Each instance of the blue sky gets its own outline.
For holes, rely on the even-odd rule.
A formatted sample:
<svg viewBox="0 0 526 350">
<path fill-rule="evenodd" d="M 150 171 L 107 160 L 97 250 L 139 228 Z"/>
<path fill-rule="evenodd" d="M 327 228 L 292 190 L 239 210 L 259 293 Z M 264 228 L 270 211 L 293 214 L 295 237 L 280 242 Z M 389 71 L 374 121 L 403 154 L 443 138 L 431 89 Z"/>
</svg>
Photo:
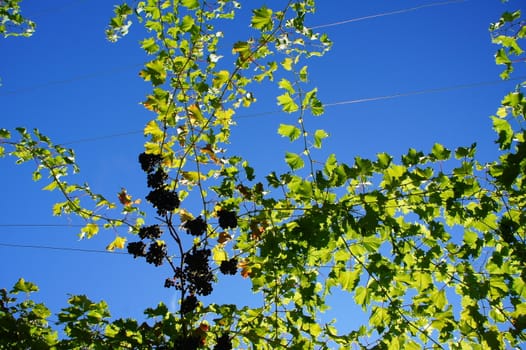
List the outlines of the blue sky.
<svg viewBox="0 0 526 350">
<path fill-rule="evenodd" d="M 436 141 L 451 148 L 478 142 L 480 159 L 489 161 L 497 154 L 489 116 L 495 112 L 502 98 L 517 82 L 498 82 L 502 67 L 495 66 L 493 58 L 496 46 L 491 44 L 488 25 L 507 9 L 514 10 L 520 6 L 520 0 L 504 4 L 497 0 L 434 1 L 361 1 L 319 0 L 317 13 L 307 23 L 328 34 L 335 45 L 326 57 L 309 59 L 310 85 L 318 87 L 320 100 L 328 105 L 324 116 L 306 119 L 307 130 L 325 129 L 330 135 L 321 151 L 313 154 L 314 159 L 324 160 L 328 153 L 336 153 L 339 160 L 351 162 L 355 156 L 374 157 L 376 153 L 387 152 L 398 156 L 410 148 L 429 150 Z M 139 79 L 138 72 L 146 57 L 138 45 L 142 33 L 136 23 L 130 35 L 114 45 L 105 40 L 104 30 L 112 14 L 112 1 L 62 0 L 51 3 L 25 0 L 22 4 L 26 15 L 37 22 L 37 32 L 30 39 L 12 38 L 0 40 L 0 75 L 3 85 L 0 89 L 0 127 L 11 129 L 18 126 L 39 129 L 58 143 L 64 143 L 75 149 L 81 172 L 74 180 L 80 183 L 88 181 L 94 191 L 113 199 L 123 186 L 138 199 L 146 195 L 145 179 L 137 161 L 144 139 L 141 130 L 152 115 L 140 105 L 151 86 Z M 90 241 L 78 241 L 79 221 L 73 218 L 51 216 L 51 206 L 60 198 L 58 194 L 40 191 L 45 184 L 31 182 L 32 164 L 16 166 L 11 158 L 0 159 L 0 192 L 2 196 L 0 207 L 0 287 L 9 287 L 20 277 L 37 283 L 42 291 L 36 296 L 56 312 L 66 305 L 67 294 L 86 294 L 94 300 L 106 299 L 114 316 L 141 317 L 142 310 L 159 302 L 173 303 L 173 293 L 161 287 L 169 269 L 155 268 L 125 254 L 16 247 L 12 245 L 55 247 L 101 251 L 114 238 L 115 232 L 103 232 Z M 240 111 L 229 152 L 247 157 L 261 179 L 271 170 L 285 170 L 284 151 L 295 147 L 276 133 L 279 123 L 291 123 L 296 117 L 277 112 L 276 91 L 255 88 L 257 102 L 250 110 Z M 248 281 L 237 276 L 228 278 L 228 284 L 213 295 L 216 302 L 229 302 L 249 298 Z M 351 309 L 351 301 L 340 297 L 333 300 L 339 312 L 330 314 L 345 320 Z M 247 23 L 234 23 L 231 30 L 242 30 Z M 524 76 L 524 68 L 518 65 L 514 77 Z M 351 19 L 348 23 L 326 26 Z"/>
</svg>

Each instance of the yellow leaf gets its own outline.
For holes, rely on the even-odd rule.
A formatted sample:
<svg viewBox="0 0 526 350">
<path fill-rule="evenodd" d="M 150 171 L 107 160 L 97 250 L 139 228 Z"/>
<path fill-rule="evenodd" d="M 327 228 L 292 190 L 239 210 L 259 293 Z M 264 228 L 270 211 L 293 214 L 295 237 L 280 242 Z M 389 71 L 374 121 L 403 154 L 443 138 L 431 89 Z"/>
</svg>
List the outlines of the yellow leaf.
<svg viewBox="0 0 526 350">
<path fill-rule="evenodd" d="M 216 245 L 216 246 L 212 248 L 212 257 L 216 264 L 220 265 L 222 261 L 228 260 L 228 257 L 226 252 L 221 245 Z"/>
<path fill-rule="evenodd" d="M 52 182 L 43 188 L 43 190 L 49 191 L 53 191 L 57 186 L 57 182 L 55 181 Z"/>
<path fill-rule="evenodd" d="M 114 251 L 116 248 L 119 249 L 123 249 L 127 238 L 118 236 L 114 239 L 114 241 L 109 244 L 106 248 L 106 250 L 110 251 Z"/>
<path fill-rule="evenodd" d="M 97 224 L 93 223 L 89 223 L 81 229 L 81 230 L 80 238 L 84 238 L 82 237 L 87 236 L 88 239 L 91 238 L 98 233 L 99 229 L 99 227 Z"/>
<path fill-rule="evenodd" d="M 188 114 L 190 119 L 192 123 L 198 123 L 198 124 L 202 122 L 204 118 L 203 117 L 202 113 L 198 105 L 197 104 L 193 104 L 188 107 Z"/>
<path fill-rule="evenodd" d="M 194 219 L 194 216 L 190 213 L 187 211 L 183 209 L 180 209 L 178 213 L 180 217 L 180 221 L 182 222 L 189 221 Z"/>
<path fill-rule="evenodd" d="M 186 180 L 194 182 L 196 182 L 200 179 L 201 180 L 206 180 L 206 176 L 203 175 L 196 171 L 183 171 L 185 172 L 181 172 L 182 177 Z"/>
<path fill-rule="evenodd" d="M 164 133 L 159 126 L 155 120 L 150 120 L 152 121 L 148 122 L 144 129 L 144 135 L 151 135 L 152 139 L 152 141 L 156 142 L 162 140 L 164 135 Z"/>
</svg>

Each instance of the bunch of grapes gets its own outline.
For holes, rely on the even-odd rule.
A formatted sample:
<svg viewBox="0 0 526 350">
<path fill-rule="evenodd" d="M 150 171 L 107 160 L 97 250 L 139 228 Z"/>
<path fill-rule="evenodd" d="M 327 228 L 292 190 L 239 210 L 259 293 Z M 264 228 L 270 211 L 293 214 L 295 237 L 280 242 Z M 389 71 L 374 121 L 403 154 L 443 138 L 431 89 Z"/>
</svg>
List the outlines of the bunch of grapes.
<svg viewBox="0 0 526 350">
<path fill-rule="evenodd" d="M 146 239 L 146 238 L 154 240 L 160 238 L 162 234 L 162 232 L 159 226 L 160 225 L 153 225 L 149 226 L 141 227 L 138 234 L 141 239 Z"/>
<path fill-rule="evenodd" d="M 206 232 L 206 230 L 207 226 L 205 221 L 200 216 L 193 220 L 186 221 L 183 226 L 189 234 L 195 236 L 199 236 L 204 233 Z"/>
<path fill-rule="evenodd" d="M 143 241 L 140 241 L 136 242 L 132 242 L 128 243 L 127 247 L 128 253 L 133 255 L 135 259 L 137 256 L 142 257 L 146 256 L 146 245 Z"/>
<path fill-rule="evenodd" d="M 198 305 L 198 299 L 194 296 L 196 295 L 190 295 L 183 300 L 181 304 L 181 312 L 182 314 L 186 314 L 193 311 Z"/>
<path fill-rule="evenodd" d="M 158 266 L 162 265 L 164 259 L 167 255 L 167 253 L 166 244 L 162 242 L 158 241 L 154 242 L 153 242 L 149 245 L 149 249 L 146 255 L 146 262 L 156 265 L 154 266 Z"/>
<path fill-rule="evenodd" d="M 165 187 L 161 188 L 157 188 L 153 190 L 145 197 L 157 210 L 158 215 L 163 216 L 168 212 L 170 212 L 179 207 L 180 201 L 177 192 L 170 190 Z"/>
<path fill-rule="evenodd" d="M 175 279 L 171 278 L 166 278 L 165 281 L 164 287 L 167 288 L 175 287 L 176 286 L 176 282 Z"/>
<path fill-rule="evenodd" d="M 144 171 L 148 173 L 154 172 L 155 168 L 159 166 L 162 160 L 161 156 L 157 154 L 153 154 L 141 153 L 139 156 L 139 162 L 143 171 Z"/>
<path fill-rule="evenodd" d="M 224 260 L 221 262 L 220 269 L 221 272 L 226 275 L 235 275 L 237 272 L 237 267 L 238 261 L 236 258 L 232 258 L 229 260 Z"/>
<path fill-rule="evenodd" d="M 180 337 L 182 338 L 176 340 L 175 343 L 175 349 L 193 350 L 197 350 L 202 344 L 202 342 L 201 337 L 193 335 L 195 336 Z"/>
<path fill-rule="evenodd" d="M 151 188 L 159 188 L 163 187 L 165 182 L 168 178 L 168 174 L 161 168 L 158 168 L 157 171 L 148 174 L 147 177 L 147 186 Z"/>
<path fill-rule="evenodd" d="M 232 348 L 232 343 L 230 338 L 228 334 L 224 334 L 219 337 L 218 337 L 216 341 L 216 345 L 214 346 L 213 350 L 231 350 Z"/>
<path fill-rule="evenodd" d="M 235 212 L 231 211 L 224 210 L 220 210 L 217 214 L 219 218 L 219 226 L 224 229 L 231 228 L 236 228 L 237 226 L 237 217 Z"/>
<path fill-rule="evenodd" d="M 208 249 L 198 249 L 194 246 L 190 252 L 186 253 L 184 257 L 185 269 L 184 268 L 185 279 L 189 284 L 189 288 L 190 292 L 205 296 L 210 294 L 213 290 L 212 286 L 213 274 L 211 271 L 209 264 L 209 258 L 212 252 Z"/>
</svg>

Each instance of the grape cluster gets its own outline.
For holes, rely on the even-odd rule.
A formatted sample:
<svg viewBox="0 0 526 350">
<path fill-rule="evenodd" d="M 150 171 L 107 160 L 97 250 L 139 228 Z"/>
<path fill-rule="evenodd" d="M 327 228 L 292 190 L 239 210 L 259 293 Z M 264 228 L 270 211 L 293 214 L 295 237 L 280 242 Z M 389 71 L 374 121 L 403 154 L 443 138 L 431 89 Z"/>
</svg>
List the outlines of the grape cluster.
<svg viewBox="0 0 526 350">
<path fill-rule="evenodd" d="M 151 188 L 159 188 L 163 187 L 165 182 L 168 178 L 168 174 L 161 168 L 158 168 L 156 171 L 147 175 L 147 186 Z"/>
<path fill-rule="evenodd" d="M 231 350 L 232 348 L 232 343 L 230 338 L 228 334 L 224 334 L 217 338 L 216 344 L 213 349 L 214 350 Z"/>
<path fill-rule="evenodd" d="M 179 207 L 180 201 L 177 192 L 169 190 L 165 187 L 161 188 L 157 188 L 153 190 L 145 197 L 157 210 L 158 215 L 163 216 L 168 212 L 170 212 Z"/>
<path fill-rule="evenodd" d="M 127 247 L 128 253 L 133 255 L 135 259 L 137 256 L 142 257 L 146 256 L 146 245 L 144 242 L 141 241 L 137 242 L 132 242 L 128 243 Z"/>
<path fill-rule="evenodd" d="M 154 189 L 145 197 L 157 210 L 158 215 L 163 216 L 167 213 L 179 207 L 180 203 L 180 200 L 176 192 L 168 188 L 165 183 L 168 178 L 168 174 L 163 169 L 161 165 L 162 159 L 162 155 L 142 153 L 139 156 L 139 160 L 142 170 L 147 173 L 147 186 Z"/>
<path fill-rule="evenodd" d="M 205 221 L 200 216 L 193 220 L 186 221 L 183 226 L 189 234 L 195 236 L 199 236 L 204 233 L 206 232 L 206 230 L 207 226 Z"/>
<path fill-rule="evenodd" d="M 208 249 L 197 249 L 194 245 L 194 248 L 184 256 L 185 269 L 184 273 L 185 279 L 189 284 L 189 288 L 190 292 L 205 296 L 210 294 L 213 290 L 212 286 L 213 274 L 211 271 L 209 264 L 209 258 L 212 252 Z"/>
<path fill-rule="evenodd" d="M 202 344 L 202 341 L 200 337 L 195 335 L 191 335 L 193 336 L 182 337 L 176 340 L 174 349 L 195 350 L 199 349 Z"/>
<path fill-rule="evenodd" d="M 138 234 L 141 239 L 150 239 L 154 240 L 160 238 L 162 234 L 162 232 L 159 226 L 160 225 L 153 225 L 149 226 L 141 227 Z"/>
<path fill-rule="evenodd" d="M 170 288 L 176 286 L 176 284 L 175 279 L 170 278 L 166 278 L 164 285 L 165 288 Z"/>
<path fill-rule="evenodd" d="M 220 210 L 217 214 L 219 218 L 219 226 L 224 229 L 229 228 L 233 228 L 237 227 L 237 217 L 234 211 Z"/>
<path fill-rule="evenodd" d="M 160 165 L 162 158 L 160 155 L 156 154 L 151 154 L 141 153 L 139 156 L 139 162 L 143 171 L 150 173 L 154 171 L 156 167 Z"/>
<path fill-rule="evenodd" d="M 183 300 L 181 304 L 181 312 L 182 314 L 186 314 L 195 310 L 195 309 L 198 305 L 198 299 L 194 296 L 196 295 L 190 295 Z"/>
<path fill-rule="evenodd" d="M 147 251 L 146 257 L 146 262 L 156 265 L 154 266 L 158 266 L 162 265 L 164 259 L 167 255 L 167 253 L 166 244 L 162 242 L 156 241 L 157 242 L 152 242 L 149 246 L 148 253 Z"/>
<path fill-rule="evenodd" d="M 221 262 L 220 269 L 221 272 L 226 275 L 235 275 L 237 272 L 237 268 L 238 260 L 235 258 L 233 258 L 229 260 L 224 260 Z"/>
</svg>

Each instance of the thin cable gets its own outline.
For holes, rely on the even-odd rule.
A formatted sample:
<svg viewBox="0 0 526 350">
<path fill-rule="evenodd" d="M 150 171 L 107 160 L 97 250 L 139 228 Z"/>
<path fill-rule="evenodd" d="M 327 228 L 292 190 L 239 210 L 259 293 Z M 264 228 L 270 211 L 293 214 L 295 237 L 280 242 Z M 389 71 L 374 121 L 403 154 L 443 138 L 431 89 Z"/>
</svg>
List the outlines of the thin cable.
<svg viewBox="0 0 526 350">
<path fill-rule="evenodd" d="M 110 254 L 125 255 L 129 255 L 128 253 L 115 251 L 98 250 L 88 249 L 73 248 L 63 247 L 45 246 L 39 245 L 28 245 L 18 244 L 0 243 L 0 246 L 8 247 L 13 248 L 21 248 L 42 249 L 46 250 L 69 251 L 77 252 L 92 253 L 101 253 Z"/>
<path fill-rule="evenodd" d="M 111 74 L 119 72 L 132 67 L 143 66 L 143 63 L 130 66 L 122 67 L 119 69 L 115 69 L 95 72 L 62 80 L 52 81 L 34 86 L 0 93 L 0 97 L 33 91 L 38 89 L 45 88 L 56 85 L 66 84 L 99 76 Z M 311 27 L 309 29 L 316 29 L 336 26 L 375 18 L 399 14 L 418 10 L 423 8 L 441 6 L 456 3 L 465 2 L 470 0 L 448 0 L 450 1 L 437 2 L 404 9 L 355 18 L 347 20 L 319 25 Z M 71 6 L 85 0 L 78 0 L 69 4 L 55 8 L 56 10 Z M 54 10 L 52 7 L 44 12 L 50 12 Z"/>
<path fill-rule="evenodd" d="M 331 27 L 371 19 L 388 16 L 410 12 L 425 8 L 432 7 L 441 6 L 464 2 L 468 1 L 470 0 L 449 0 L 451 1 L 436 2 L 434 3 L 421 5 L 414 7 L 397 10 L 381 13 L 360 17 L 350 19 L 331 23 L 318 25 L 310 27 L 308 29 L 315 29 Z"/>
<path fill-rule="evenodd" d="M 525 80 L 526 76 L 515 77 L 507 80 L 500 80 L 480 82 L 470 83 L 436 88 L 417 90 L 406 92 L 392 94 L 340 101 L 323 104 L 324 107 L 331 107 L 345 105 L 365 103 L 411 96 L 412 96 L 449 91 L 472 88 L 483 86 L 494 85 L 504 83 L 511 81 Z M 135 130 L 126 132 L 104 135 L 70 141 L 62 143 L 58 145 L 67 145 L 79 143 L 91 142 L 143 133 L 143 130 Z M 276 110 L 272 111 L 241 115 L 234 118 L 238 119 L 246 119 L 281 113 L 281 110 Z"/>
<path fill-rule="evenodd" d="M 38 227 L 36 228 L 47 227 L 83 227 L 86 225 L 78 224 L 0 224 L 0 227 Z"/>
<path fill-rule="evenodd" d="M 330 107 L 334 106 L 343 105 L 363 103 L 397 98 L 417 95 L 433 93 L 456 90 L 461 89 L 471 88 L 483 86 L 493 85 L 509 81 L 513 81 L 522 80 L 526 79 L 526 76 L 518 77 L 506 80 L 500 80 L 481 82 L 466 84 L 456 85 L 444 87 L 411 91 L 403 93 L 398 93 L 387 95 L 365 98 L 356 99 L 336 102 L 324 104 L 324 107 Z"/>
<path fill-rule="evenodd" d="M 21 93 L 25 93 L 44 88 L 46 88 L 57 85 L 61 85 L 102 76 L 106 76 L 110 74 L 114 74 L 117 73 L 141 66 L 143 66 L 142 62 L 141 64 L 136 64 L 118 67 L 111 69 L 103 70 L 90 73 L 83 75 L 75 76 L 67 79 L 51 81 L 37 85 L 19 89 L 7 91 L 0 93 L 0 97 L 13 95 Z"/>
</svg>

